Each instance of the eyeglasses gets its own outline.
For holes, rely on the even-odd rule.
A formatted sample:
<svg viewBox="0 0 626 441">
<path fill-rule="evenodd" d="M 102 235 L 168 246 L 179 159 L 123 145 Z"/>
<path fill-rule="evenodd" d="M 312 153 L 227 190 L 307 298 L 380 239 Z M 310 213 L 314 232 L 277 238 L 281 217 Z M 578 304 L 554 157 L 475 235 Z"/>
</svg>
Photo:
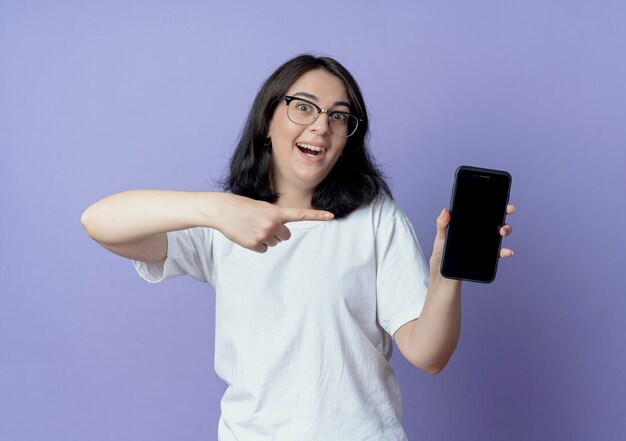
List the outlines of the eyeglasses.
<svg viewBox="0 0 626 441">
<path fill-rule="evenodd" d="M 326 113 L 328 116 L 330 129 L 333 134 L 344 137 L 351 137 L 356 131 L 360 121 L 364 121 L 347 112 L 337 111 L 331 111 L 323 109 L 314 103 L 298 97 L 290 96 L 282 96 L 277 100 L 285 100 L 287 107 L 287 115 L 290 121 L 300 125 L 309 125 L 316 121 L 321 113 Z"/>
</svg>

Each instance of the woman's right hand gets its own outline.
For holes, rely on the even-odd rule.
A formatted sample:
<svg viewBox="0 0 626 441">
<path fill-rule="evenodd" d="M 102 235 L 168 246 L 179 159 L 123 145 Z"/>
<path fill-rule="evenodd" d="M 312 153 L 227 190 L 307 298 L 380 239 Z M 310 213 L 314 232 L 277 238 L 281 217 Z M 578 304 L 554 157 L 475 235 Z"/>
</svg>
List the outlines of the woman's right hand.
<svg viewBox="0 0 626 441">
<path fill-rule="evenodd" d="M 289 229 L 284 225 L 289 222 L 309 220 L 326 221 L 333 219 L 333 214 L 327 211 L 299 208 L 287 208 L 237 195 L 221 193 L 218 202 L 211 211 L 211 225 L 232 241 L 244 247 L 261 253 L 283 241 L 288 240 L 291 236 Z"/>
</svg>

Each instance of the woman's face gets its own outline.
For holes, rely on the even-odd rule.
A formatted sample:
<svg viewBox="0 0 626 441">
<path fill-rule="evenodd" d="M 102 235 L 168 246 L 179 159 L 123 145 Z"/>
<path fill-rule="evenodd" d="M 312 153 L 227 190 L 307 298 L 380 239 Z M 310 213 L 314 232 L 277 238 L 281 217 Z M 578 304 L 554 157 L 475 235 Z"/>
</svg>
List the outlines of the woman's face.
<svg viewBox="0 0 626 441">
<path fill-rule="evenodd" d="M 339 158 L 348 138 L 332 133 L 327 113 L 321 113 L 317 119 L 309 125 L 299 125 L 288 119 L 286 102 L 280 101 L 270 122 L 268 134 L 272 144 L 272 181 L 273 189 L 279 196 L 279 200 L 306 197 L 310 199 L 316 187 L 328 174 Z M 316 69 L 303 74 L 287 91 L 286 96 L 299 96 L 318 105 L 323 109 L 350 112 L 349 101 L 345 86 L 339 78 L 321 69 Z"/>
</svg>

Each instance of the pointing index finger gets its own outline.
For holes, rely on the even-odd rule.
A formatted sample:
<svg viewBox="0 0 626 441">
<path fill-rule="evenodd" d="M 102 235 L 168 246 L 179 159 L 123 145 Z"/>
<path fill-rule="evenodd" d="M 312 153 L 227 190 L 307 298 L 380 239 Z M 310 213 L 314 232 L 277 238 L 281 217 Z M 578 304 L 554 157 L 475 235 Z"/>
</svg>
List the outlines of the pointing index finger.
<svg viewBox="0 0 626 441">
<path fill-rule="evenodd" d="M 282 214 L 281 218 L 284 223 L 296 221 L 315 220 L 322 221 L 326 221 L 330 220 L 334 218 L 333 214 L 327 211 L 310 209 L 298 209 L 284 208 Z"/>
</svg>

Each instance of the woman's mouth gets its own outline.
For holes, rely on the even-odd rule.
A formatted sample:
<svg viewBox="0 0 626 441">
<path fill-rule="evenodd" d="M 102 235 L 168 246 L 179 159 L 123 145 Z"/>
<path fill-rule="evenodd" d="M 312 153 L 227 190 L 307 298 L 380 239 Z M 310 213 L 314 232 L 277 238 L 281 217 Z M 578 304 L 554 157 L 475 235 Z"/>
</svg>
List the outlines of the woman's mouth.
<svg viewBox="0 0 626 441">
<path fill-rule="evenodd" d="M 311 157 L 317 157 L 321 152 L 327 150 L 324 148 L 304 143 L 296 143 L 296 145 L 301 152 L 306 156 Z"/>
</svg>

